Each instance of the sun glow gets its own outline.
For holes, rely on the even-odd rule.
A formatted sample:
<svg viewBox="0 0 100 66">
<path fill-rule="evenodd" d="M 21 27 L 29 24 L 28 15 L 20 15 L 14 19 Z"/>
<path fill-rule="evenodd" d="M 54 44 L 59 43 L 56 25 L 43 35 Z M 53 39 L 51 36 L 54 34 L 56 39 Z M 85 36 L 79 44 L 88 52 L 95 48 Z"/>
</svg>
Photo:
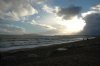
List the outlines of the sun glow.
<svg viewBox="0 0 100 66">
<path fill-rule="evenodd" d="M 77 33 L 83 30 L 86 24 L 85 21 L 80 17 L 76 16 L 71 19 L 69 20 L 63 20 L 59 23 L 65 27 L 66 28 L 62 31 L 64 32 L 62 33 L 73 34 Z"/>
<path fill-rule="evenodd" d="M 75 16 L 71 19 L 67 20 L 63 19 L 63 17 L 59 16 L 53 14 L 53 15 L 48 16 L 46 20 L 42 21 L 50 25 L 53 25 L 51 26 L 55 28 L 56 29 L 52 30 L 56 32 L 56 34 L 65 35 L 74 35 L 82 31 L 83 31 L 84 28 L 86 24 L 85 20 L 81 17 Z"/>
</svg>

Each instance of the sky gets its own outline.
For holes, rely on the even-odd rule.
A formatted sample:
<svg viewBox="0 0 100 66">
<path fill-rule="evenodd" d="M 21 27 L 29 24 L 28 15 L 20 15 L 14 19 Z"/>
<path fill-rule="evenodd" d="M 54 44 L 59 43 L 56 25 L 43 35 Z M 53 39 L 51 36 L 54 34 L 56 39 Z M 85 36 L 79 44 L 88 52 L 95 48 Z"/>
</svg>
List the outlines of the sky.
<svg viewBox="0 0 100 66">
<path fill-rule="evenodd" d="M 100 0 L 0 0 L 0 34 L 9 34 L 13 35 L 32 34 L 51 35 L 100 35 Z"/>
</svg>

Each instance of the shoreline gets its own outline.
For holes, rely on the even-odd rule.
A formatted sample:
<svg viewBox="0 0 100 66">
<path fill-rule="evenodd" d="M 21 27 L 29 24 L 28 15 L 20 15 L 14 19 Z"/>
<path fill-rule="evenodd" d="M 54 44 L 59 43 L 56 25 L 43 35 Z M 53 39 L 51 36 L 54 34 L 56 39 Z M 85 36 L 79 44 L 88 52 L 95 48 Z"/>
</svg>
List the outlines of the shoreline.
<svg viewBox="0 0 100 66">
<path fill-rule="evenodd" d="M 53 64 L 57 63 L 55 64 L 61 64 L 61 66 L 65 66 L 62 64 L 66 64 L 67 66 L 71 66 L 73 65 L 64 63 L 65 62 L 69 62 L 69 60 L 70 60 L 70 63 L 75 63 L 72 61 L 75 58 L 77 59 L 78 57 L 78 60 L 76 61 L 81 62 L 78 64 L 80 64 L 79 66 L 85 66 L 84 64 L 82 65 L 82 63 L 87 62 L 85 63 L 91 64 L 91 62 L 95 62 L 92 64 L 96 64 L 96 65 L 100 64 L 99 61 L 100 57 L 99 59 L 100 53 L 99 55 L 100 49 L 100 37 L 97 37 L 97 38 L 85 40 L 75 42 L 67 43 L 59 44 L 55 45 L 45 46 L 33 48 L 18 50 L 14 51 L 0 52 L 2 60 L 1 64 L 2 62 L 2 65 L 0 66 L 42 66 L 46 65 L 47 66 L 49 65 L 54 66 L 52 65 L 57 66 Z M 70 58 L 71 59 L 73 59 L 71 61 Z M 67 61 L 62 61 L 65 60 Z M 88 66 L 90 65 L 85 65 Z M 78 63 L 75 65 L 77 65 Z M 85 60 L 86 59 L 88 60 Z M 60 61 L 62 62 L 59 62 Z"/>
<path fill-rule="evenodd" d="M 57 44 L 50 44 L 38 46 L 31 45 L 27 46 L 19 46 L 15 47 L 17 46 L 13 47 L 5 48 L 0 48 L 0 52 L 7 52 L 20 50 L 27 49 L 32 49 L 41 47 L 45 47 L 54 45 L 65 44 L 63 43 L 59 43 Z M 65 42 L 67 45 L 67 43 L 71 43 L 79 41 L 84 41 L 82 40 L 76 40 L 72 41 Z"/>
<path fill-rule="evenodd" d="M 42 46 L 37 46 L 31 47 L 34 45 L 31 46 L 30 44 L 28 47 L 20 46 L 16 47 L 4 48 L 0 48 L 0 52 L 5 52 L 18 51 L 23 50 L 27 49 L 25 50 L 30 49 L 39 48 L 44 47 L 57 45 L 67 44 L 77 42 L 82 41 L 88 40 L 85 38 L 83 38 L 83 40 L 82 39 L 80 40 L 71 41 L 63 43 L 55 44 L 49 44 Z M 91 40 L 89 39 L 95 39 L 97 37 L 92 37 L 87 39 Z"/>
</svg>

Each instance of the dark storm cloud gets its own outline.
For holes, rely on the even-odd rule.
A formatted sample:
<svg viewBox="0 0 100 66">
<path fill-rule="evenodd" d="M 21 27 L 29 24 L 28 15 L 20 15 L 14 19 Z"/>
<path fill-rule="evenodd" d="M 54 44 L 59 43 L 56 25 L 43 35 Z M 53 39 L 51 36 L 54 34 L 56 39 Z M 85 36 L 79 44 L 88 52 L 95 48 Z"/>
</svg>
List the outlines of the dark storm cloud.
<svg viewBox="0 0 100 66">
<path fill-rule="evenodd" d="M 86 22 L 86 25 L 83 32 L 82 31 L 83 34 L 92 35 L 100 35 L 100 13 L 93 13 L 89 15 L 88 15 L 84 18 Z"/>
<path fill-rule="evenodd" d="M 71 6 L 67 8 L 61 8 L 59 12 L 58 13 L 59 16 L 63 16 L 64 19 L 70 19 L 74 16 L 79 15 L 80 12 L 82 8 L 78 6 Z"/>
<path fill-rule="evenodd" d="M 86 25 L 84 29 L 81 33 L 81 34 L 94 35 L 100 35 L 100 4 L 98 4 L 96 5 L 92 7 L 91 7 L 90 11 L 86 12 L 86 17 L 85 15 L 84 19 L 86 23 Z"/>
</svg>

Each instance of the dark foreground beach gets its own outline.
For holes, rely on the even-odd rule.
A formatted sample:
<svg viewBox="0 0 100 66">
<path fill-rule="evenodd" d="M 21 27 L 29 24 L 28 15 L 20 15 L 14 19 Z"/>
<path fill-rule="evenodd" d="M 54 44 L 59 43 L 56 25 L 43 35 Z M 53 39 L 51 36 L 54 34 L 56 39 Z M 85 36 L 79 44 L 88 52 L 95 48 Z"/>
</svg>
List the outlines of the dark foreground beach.
<svg viewBox="0 0 100 66">
<path fill-rule="evenodd" d="M 98 37 L 94 39 L 90 39 L 76 42 L 70 43 L 66 43 L 58 45 L 54 45 L 43 47 L 36 48 L 30 49 L 23 49 L 10 51 L 4 52 L 0 52 L 0 58 L 1 56 L 0 62 L 0 66 L 100 66 L 100 37 Z"/>
</svg>

